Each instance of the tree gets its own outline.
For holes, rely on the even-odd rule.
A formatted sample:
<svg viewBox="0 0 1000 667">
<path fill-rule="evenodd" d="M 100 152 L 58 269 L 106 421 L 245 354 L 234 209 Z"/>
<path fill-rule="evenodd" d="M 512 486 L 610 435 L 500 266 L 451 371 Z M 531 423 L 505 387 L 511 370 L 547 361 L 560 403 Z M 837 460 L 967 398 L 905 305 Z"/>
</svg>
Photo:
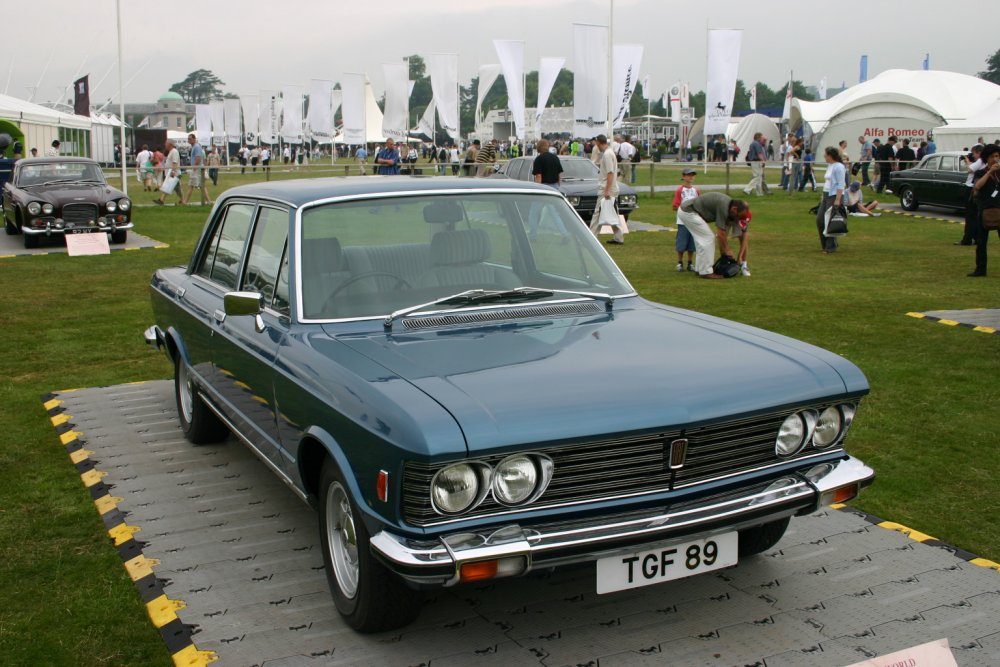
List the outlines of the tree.
<svg viewBox="0 0 1000 667">
<path fill-rule="evenodd" d="M 986 61 L 987 66 L 986 70 L 978 73 L 978 77 L 997 84 L 1000 84 L 1000 48 Z"/>
<path fill-rule="evenodd" d="M 215 99 L 223 98 L 221 87 L 226 84 L 209 70 L 201 69 L 189 73 L 183 81 L 173 84 L 168 90 L 180 94 L 187 103 L 203 104 Z"/>
</svg>

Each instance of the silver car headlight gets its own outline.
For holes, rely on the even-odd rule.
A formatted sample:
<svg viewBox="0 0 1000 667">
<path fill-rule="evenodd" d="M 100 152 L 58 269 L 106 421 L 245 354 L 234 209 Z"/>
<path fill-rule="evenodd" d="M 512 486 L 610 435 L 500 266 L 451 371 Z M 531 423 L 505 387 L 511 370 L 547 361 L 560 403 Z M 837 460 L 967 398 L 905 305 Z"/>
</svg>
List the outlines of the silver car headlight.
<svg viewBox="0 0 1000 667">
<path fill-rule="evenodd" d="M 445 467 L 437 472 L 434 476 L 431 483 L 431 499 L 436 510 L 444 514 L 456 514 L 466 511 L 482 500 L 488 487 L 488 467 L 464 462 Z"/>
<path fill-rule="evenodd" d="M 819 416 L 812 440 L 813 446 L 820 449 L 828 448 L 842 441 L 846 435 L 856 411 L 856 406 L 848 403 L 835 406 L 831 406 L 823 411 Z"/>
<path fill-rule="evenodd" d="M 130 199 L 124 198 L 118 201 L 118 209 L 124 212 L 129 210 L 131 206 Z"/>
<path fill-rule="evenodd" d="M 619 195 L 618 200 L 619 207 L 634 208 L 637 202 L 637 197 L 633 194 L 628 195 Z"/>
<path fill-rule="evenodd" d="M 807 430 L 807 422 L 803 415 L 798 412 L 787 417 L 781 425 L 776 440 L 775 447 L 775 451 L 778 456 L 788 457 L 798 453 L 802 448 L 806 442 Z"/>
<path fill-rule="evenodd" d="M 50 215 L 53 213 L 54 209 L 53 205 L 50 203 L 44 203 L 42 206 L 42 213 L 46 215 Z"/>
<path fill-rule="evenodd" d="M 27 206 L 27 209 L 30 215 L 38 215 L 41 213 L 42 207 L 39 202 L 29 202 Z"/>
<path fill-rule="evenodd" d="M 531 498 L 535 491 L 539 480 L 539 473 L 534 462 L 528 455 L 514 455 L 502 460 L 495 468 L 492 487 L 494 496 L 498 502 L 507 505 L 514 505 L 522 503 Z"/>
<path fill-rule="evenodd" d="M 117 203 L 113 200 L 109 200 L 105 205 L 108 212 L 115 212 L 117 209 Z"/>
<path fill-rule="evenodd" d="M 575 207 L 580 205 L 581 200 L 581 196 L 567 196 L 567 200 L 570 204 L 570 205 Z"/>
</svg>

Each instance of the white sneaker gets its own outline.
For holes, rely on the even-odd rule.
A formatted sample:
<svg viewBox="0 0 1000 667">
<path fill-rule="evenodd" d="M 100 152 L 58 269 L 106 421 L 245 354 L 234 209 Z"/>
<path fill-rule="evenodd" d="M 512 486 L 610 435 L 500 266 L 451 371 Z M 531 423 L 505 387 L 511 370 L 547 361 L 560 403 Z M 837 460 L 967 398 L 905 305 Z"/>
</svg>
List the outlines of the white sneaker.
<svg viewBox="0 0 1000 667">
<path fill-rule="evenodd" d="M 747 267 L 742 267 L 741 270 L 741 275 L 746 277 L 750 277 L 752 275 Z"/>
<path fill-rule="evenodd" d="M 678 272 L 682 272 L 684 271 L 683 264 L 679 262 L 678 262 L 676 266 L 676 271 Z"/>
</svg>

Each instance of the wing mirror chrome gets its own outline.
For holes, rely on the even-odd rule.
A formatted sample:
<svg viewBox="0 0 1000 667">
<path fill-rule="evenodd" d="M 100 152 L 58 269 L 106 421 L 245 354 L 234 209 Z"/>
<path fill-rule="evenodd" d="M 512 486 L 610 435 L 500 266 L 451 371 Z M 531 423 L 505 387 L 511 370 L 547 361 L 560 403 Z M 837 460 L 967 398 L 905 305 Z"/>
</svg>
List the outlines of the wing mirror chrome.
<svg viewBox="0 0 1000 667">
<path fill-rule="evenodd" d="M 224 294 L 224 309 L 226 316 L 243 316 L 247 315 L 254 316 L 255 320 L 255 331 L 260 334 L 265 330 L 266 326 L 261 315 L 263 307 L 263 296 L 257 292 L 246 292 L 238 291 Z"/>
</svg>

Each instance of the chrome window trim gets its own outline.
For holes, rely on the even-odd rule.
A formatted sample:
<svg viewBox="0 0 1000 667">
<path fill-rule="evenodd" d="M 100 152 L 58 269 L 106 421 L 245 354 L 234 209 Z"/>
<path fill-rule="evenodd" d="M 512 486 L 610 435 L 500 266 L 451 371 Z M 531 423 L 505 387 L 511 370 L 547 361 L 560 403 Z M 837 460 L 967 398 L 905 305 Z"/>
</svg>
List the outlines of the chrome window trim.
<svg viewBox="0 0 1000 667">
<path fill-rule="evenodd" d="M 449 189 L 415 190 L 345 195 L 315 200 L 296 208 L 293 233 L 294 239 L 294 267 L 290 261 L 290 267 L 294 274 L 295 294 L 294 305 L 296 322 L 303 324 L 323 324 L 374 321 L 382 322 L 389 313 L 361 317 L 317 319 L 304 317 L 304 305 L 302 301 L 302 275 L 300 263 L 302 238 L 301 229 L 303 212 L 312 208 L 349 201 L 447 195 L 448 196 L 461 196 L 469 194 L 527 194 L 559 198 L 569 205 L 566 199 L 560 192 L 548 188 L 544 190 L 526 190 L 522 188 L 473 188 L 469 189 Z M 601 249 L 617 270 L 621 278 L 632 291 L 615 297 L 624 298 L 639 295 L 602 244 Z M 466 311 L 470 308 L 456 308 L 446 310 L 451 313 Z M 585 301 L 589 299 L 567 299 L 567 301 Z M 501 306 L 494 304 L 488 308 L 496 309 Z M 559 303 L 552 300 L 545 303 Z"/>
</svg>

